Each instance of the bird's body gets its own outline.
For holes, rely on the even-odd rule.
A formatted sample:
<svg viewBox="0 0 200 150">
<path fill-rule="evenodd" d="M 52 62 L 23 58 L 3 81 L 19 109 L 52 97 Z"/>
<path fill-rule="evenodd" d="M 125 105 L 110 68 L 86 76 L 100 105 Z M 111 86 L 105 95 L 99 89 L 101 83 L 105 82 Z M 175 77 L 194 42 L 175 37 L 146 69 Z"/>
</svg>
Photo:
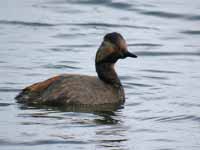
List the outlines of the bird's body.
<svg viewBox="0 0 200 150">
<path fill-rule="evenodd" d="M 70 74 L 61 74 L 63 75 L 56 76 L 44 81 L 37 83 L 25 88 L 22 92 L 17 98 L 19 102 L 40 105 L 40 104 L 44 104 L 56 106 L 63 105 L 93 105 L 114 104 L 118 104 L 123 103 L 124 99 L 124 92 L 122 87 L 120 88 L 113 87 L 113 86 L 102 81 L 97 77 L 93 76 L 82 75 Z"/>
<path fill-rule="evenodd" d="M 125 100 L 125 96 L 123 87 L 114 68 L 114 64 L 116 63 L 118 59 L 123 59 L 127 57 L 138 57 L 130 52 L 128 52 L 126 43 L 123 37 L 119 33 L 113 32 L 115 33 L 110 33 L 105 36 L 104 39 L 97 52 L 95 62 L 96 71 L 99 77 L 82 75 L 68 74 L 64 74 L 56 76 L 44 81 L 36 83 L 23 89 L 22 91 L 16 98 L 20 103 L 41 105 L 60 106 L 78 105 L 93 106 L 97 107 L 101 105 L 117 105 L 122 104 Z"/>
</svg>

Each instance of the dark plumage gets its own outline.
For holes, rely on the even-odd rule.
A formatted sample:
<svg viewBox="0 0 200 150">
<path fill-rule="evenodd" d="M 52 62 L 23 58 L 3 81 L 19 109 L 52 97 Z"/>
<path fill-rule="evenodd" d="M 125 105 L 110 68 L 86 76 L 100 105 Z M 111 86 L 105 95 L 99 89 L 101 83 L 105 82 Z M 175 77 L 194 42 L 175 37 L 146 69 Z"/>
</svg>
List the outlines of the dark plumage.
<svg viewBox="0 0 200 150">
<path fill-rule="evenodd" d="M 56 76 L 44 81 L 29 86 L 22 90 L 16 98 L 20 103 L 43 105 L 61 106 L 78 105 L 96 106 L 97 105 L 118 105 L 123 103 L 125 99 L 124 90 L 122 85 L 114 69 L 114 65 L 118 59 L 122 59 L 128 57 L 138 57 L 130 52 L 128 52 L 126 43 L 123 37 L 118 33 L 115 32 L 105 35 L 104 39 L 97 52 L 95 61 L 96 71 L 99 77 L 82 75 L 68 74 L 64 74 Z"/>
</svg>

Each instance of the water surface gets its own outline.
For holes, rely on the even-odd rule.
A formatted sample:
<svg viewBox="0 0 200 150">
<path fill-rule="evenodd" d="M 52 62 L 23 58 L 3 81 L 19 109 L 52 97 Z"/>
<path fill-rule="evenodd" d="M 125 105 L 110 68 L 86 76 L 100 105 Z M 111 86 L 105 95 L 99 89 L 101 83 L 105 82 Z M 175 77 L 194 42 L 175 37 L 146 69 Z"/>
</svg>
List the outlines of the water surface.
<svg viewBox="0 0 200 150">
<path fill-rule="evenodd" d="M 19 150 L 23 149 L 30 150 L 37 149 L 60 150 L 64 149 L 85 150 L 91 149 L 106 150 L 184 150 L 200 150 L 200 144 L 200 68 L 200 27 L 200 2 L 185 0 L 179 1 L 165 0 L 161 1 L 151 0 L 142 1 L 136 0 L 51 0 L 5 0 L 0 2 L 0 102 L 0 150 Z M 90 113 L 72 112 L 49 108 L 41 108 L 25 107 L 16 103 L 14 97 L 23 87 L 61 73 L 75 73 L 95 75 L 94 63 L 95 53 L 105 34 L 114 31 L 120 32 L 126 39 L 130 50 L 138 55 L 138 59 L 128 59 L 118 62 L 116 67 L 126 91 L 126 102 L 123 108 L 113 112 Z"/>
</svg>

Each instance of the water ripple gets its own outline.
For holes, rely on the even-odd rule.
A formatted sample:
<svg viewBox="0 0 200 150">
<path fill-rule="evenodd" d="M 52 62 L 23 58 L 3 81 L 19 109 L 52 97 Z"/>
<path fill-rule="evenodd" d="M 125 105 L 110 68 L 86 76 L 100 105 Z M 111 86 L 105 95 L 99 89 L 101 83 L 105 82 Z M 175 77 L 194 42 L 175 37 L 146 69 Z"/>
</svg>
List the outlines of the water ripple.
<svg viewBox="0 0 200 150">
<path fill-rule="evenodd" d="M 0 59 L 0 64 L 7 63 L 5 61 L 1 61 Z"/>
<path fill-rule="evenodd" d="M 18 92 L 22 90 L 20 89 L 11 88 L 9 87 L 10 88 L 5 87 L 0 87 L 0 92 Z"/>
<path fill-rule="evenodd" d="M 65 68 L 70 69 L 80 69 L 82 68 L 68 65 L 59 64 L 57 65 L 50 64 L 42 66 L 42 67 L 49 69 L 67 69 Z"/>
<path fill-rule="evenodd" d="M 141 129 L 136 129 L 131 131 L 138 133 L 136 132 L 143 133 L 141 132 L 148 133 L 155 133 L 164 132 L 162 131 L 150 129 L 143 128 Z"/>
<path fill-rule="evenodd" d="M 39 27 L 50 27 L 55 26 L 55 24 L 45 23 L 37 22 L 33 22 L 19 21 L 14 21 L 4 20 L 0 20 L 0 24 L 7 25 L 20 25 L 24 26 Z"/>
<path fill-rule="evenodd" d="M 140 26 L 134 25 L 118 24 L 102 23 L 93 22 L 85 23 L 62 23 L 56 24 L 48 23 L 34 22 L 20 21 L 16 21 L 12 20 L 14 21 L 4 20 L 0 20 L 0 24 L 5 25 L 19 25 L 23 26 L 38 27 L 46 27 L 63 26 L 75 26 L 88 27 L 92 27 L 97 28 L 95 27 L 116 28 L 127 28 L 142 29 L 146 29 L 159 30 L 159 28 L 154 27 Z M 54 37 L 58 37 L 62 38 L 66 36 L 73 36 L 70 34 L 68 35 L 64 34 L 60 34 L 62 35 L 58 35 Z M 74 34 L 73 35 L 74 37 Z"/>
<path fill-rule="evenodd" d="M 180 14 L 168 12 L 160 11 L 152 11 L 140 10 L 140 12 L 141 14 L 153 16 L 165 18 L 181 18 L 186 16 Z"/>
<path fill-rule="evenodd" d="M 158 148 L 160 149 L 156 149 L 159 150 L 177 150 L 174 148 Z"/>
<path fill-rule="evenodd" d="M 147 43 L 136 43 L 132 44 L 128 44 L 128 46 L 142 47 L 160 47 L 164 45 L 160 44 L 148 43 Z"/>
<path fill-rule="evenodd" d="M 61 116 L 54 116 L 49 114 L 49 112 L 45 112 L 41 113 L 37 112 L 38 113 L 24 113 L 18 114 L 18 117 L 27 118 L 31 117 L 34 118 L 46 118 L 59 120 L 63 120 L 65 118 Z"/>
<path fill-rule="evenodd" d="M 66 45 L 61 45 L 57 47 L 65 48 L 70 47 L 75 48 L 75 47 L 79 48 L 88 47 L 96 47 L 96 45 L 92 44 L 70 44 Z"/>
<path fill-rule="evenodd" d="M 153 76 L 141 76 L 143 77 L 151 79 L 160 80 L 168 80 L 168 78 L 167 77 L 163 77 Z"/>
<path fill-rule="evenodd" d="M 200 117 L 193 115 L 176 115 L 176 116 L 162 117 L 161 116 L 158 120 L 157 118 L 156 121 L 163 122 L 172 122 L 181 121 L 188 120 L 200 122 Z"/>
<path fill-rule="evenodd" d="M 120 80 L 128 81 L 133 80 L 138 80 L 140 78 L 131 76 L 125 75 L 119 75 Z"/>
<path fill-rule="evenodd" d="M 183 31 L 179 32 L 181 33 L 191 35 L 200 35 L 200 30 L 185 30 Z"/>
<path fill-rule="evenodd" d="M 139 56 L 155 56 L 159 57 L 158 56 L 160 57 L 163 56 L 161 57 L 166 56 L 200 56 L 200 52 L 160 52 L 156 51 L 158 52 L 154 51 L 137 51 L 139 52 L 134 52 Z"/>
<path fill-rule="evenodd" d="M 33 141 L 21 142 L 6 140 L 0 139 L 0 145 L 3 146 L 15 146 L 19 145 L 26 146 L 36 146 L 40 145 L 59 144 L 88 144 L 89 142 L 81 140 L 49 140 L 51 139 L 47 140 L 37 140 Z"/>
<path fill-rule="evenodd" d="M 108 140 L 103 139 L 105 140 L 101 140 L 99 141 L 105 144 L 106 143 L 121 142 L 129 140 L 127 139 L 108 139 L 110 140 L 106 139 Z"/>
<path fill-rule="evenodd" d="M 59 61 L 59 63 L 63 63 L 62 64 L 64 63 L 69 64 L 79 64 L 79 62 L 77 61 L 63 60 L 65 61 Z"/>
<path fill-rule="evenodd" d="M 187 17 L 188 20 L 193 21 L 200 21 L 200 15 L 189 15 L 191 16 Z"/>
<path fill-rule="evenodd" d="M 178 141 L 169 139 L 160 138 L 159 139 L 155 139 L 149 140 L 147 141 L 151 141 L 164 142 L 168 142 L 166 143 L 170 142 L 168 143 L 176 142 Z"/>
<path fill-rule="evenodd" d="M 80 50 L 77 50 L 70 48 L 69 49 L 70 45 L 68 48 L 63 48 L 65 47 L 59 48 L 51 48 L 48 50 L 55 52 L 66 52 L 64 51 L 71 52 L 80 52 Z"/>
<path fill-rule="evenodd" d="M 148 72 L 155 73 L 160 73 L 167 74 L 165 73 L 170 74 L 178 74 L 181 72 L 167 70 L 162 70 L 148 69 L 141 69 L 140 71 Z"/>
<path fill-rule="evenodd" d="M 146 84 L 138 83 L 126 82 L 123 84 L 128 85 L 140 87 L 153 87 L 153 85 Z"/>
<path fill-rule="evenodd" d="M 88 27 L 104 27 L 109 28 L 107 27 L 114 28 L 127 28 L 142 29 L 147 29 L 158 30 L 160 29 L 155 27 L 139 26 L 133 25 L 117 24 L 103 23 L 91 22 L 89 23 L 76 23 L 66 24 L 69 25 L 80 26 L 85 27 L 83 26 Z"/>
<path fill-rule="evenodd" d="M 183 102 L 181 103 L 175 102 L 169 104 L 173 104 L 181 106 L 188 108 L 189 107 L 200 107 L 200 104 L 193 103 L 189 103 Z"/>
<path fill-rule="evenodd" d="M 100 5 L 109 7 L 118 9 L 122 9 L 127 10 L 133 6 L 131 4 L 126 2 L 127 3 L 121 2 L 123 1 L 114 2 L 111 0 L 87 0 L 83 1 L 79 0 L 73 1 L 75 0 L 70 0 L 71 3 L 73 3 L 87 5 L 98 5 L 98 6 Z"/>
<path fill-rule="evenodd" d="M 82 33 L 78 33 L 74 34 L 73 33 L 71 34 L 67 33 L 69 34 L 60 33 L 51 37 L 64 39 L 69 37 L 70 38 L 77 37 L 84 36 L 86 35 Z"/>
<path fill-rule="evenodd" d="M 175 13 L 163 11 L 155 10 L 148 10 L 135 8 L 133 9 L 129 9 L 135 11 L 141 14 L 151 16 L 163 18 L 172 19 L 182 19 L 192 21 L 190 20 L 195 21 L 199 21 L 200 19 L 200 15 L 196 14 L 185 14 Z"/>
<path fill-rule="evenodd" d="M 137 106 L 143 104 L 141 102 L 137 102 L 133 103 L 134 102 L 126 104 L 126 106 Z"/>
<path fill-rule="evenodd" d="M 0 107 L 3 107 L 11 105 L 10 103 L 0 103 Z"/>
</svg>

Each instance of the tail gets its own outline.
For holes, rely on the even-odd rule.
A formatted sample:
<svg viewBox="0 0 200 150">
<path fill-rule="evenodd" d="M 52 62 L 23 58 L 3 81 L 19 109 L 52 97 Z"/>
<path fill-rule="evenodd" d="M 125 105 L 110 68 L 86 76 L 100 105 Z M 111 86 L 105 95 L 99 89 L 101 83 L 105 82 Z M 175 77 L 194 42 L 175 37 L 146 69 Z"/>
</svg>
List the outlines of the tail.
<svg viewBox="0 0 200 150">
<path fill-rule="evenodd" d="M 25 103 L 30 99 L 30 95 L 28 90 L 25 89 L 21 91 L 15 98 L 17 101 L 17 102 L 21 103 Z"/>
</svg>

